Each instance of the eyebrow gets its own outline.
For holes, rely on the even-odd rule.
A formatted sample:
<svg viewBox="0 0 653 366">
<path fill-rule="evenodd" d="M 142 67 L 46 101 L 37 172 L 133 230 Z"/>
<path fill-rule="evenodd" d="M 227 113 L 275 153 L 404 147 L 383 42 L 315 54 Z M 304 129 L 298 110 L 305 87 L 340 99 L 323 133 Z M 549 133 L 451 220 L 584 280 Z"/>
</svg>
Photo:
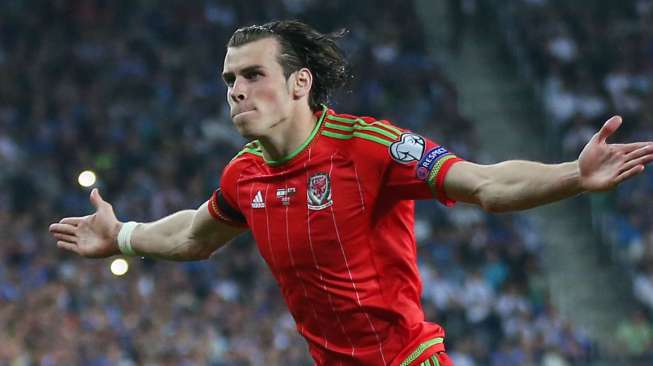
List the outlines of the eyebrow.
<svg viewBox="0 0 653 366">
<path fill-rule="evenodd" d="M 244 68 L 239 71 L 240 74 L 244 74 L 254 72 L 263 69 L 263 65 L 252 65 Z M 227 79 L 227 78 L 231 78 L 234 76 L 234 72 L 223 72 L 221 76 L 222 76 L 222 78 L 226 83 Z"/>
</svg>

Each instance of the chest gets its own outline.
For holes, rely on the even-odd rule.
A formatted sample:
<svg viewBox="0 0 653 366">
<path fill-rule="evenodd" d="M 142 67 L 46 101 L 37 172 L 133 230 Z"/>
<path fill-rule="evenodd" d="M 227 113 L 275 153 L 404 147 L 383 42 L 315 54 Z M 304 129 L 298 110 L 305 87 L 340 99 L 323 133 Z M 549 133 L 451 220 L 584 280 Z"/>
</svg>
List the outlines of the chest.
<svg viewBox="0 0 653 366">
<path fill-rule="evenodd" d="M 274 271 L 281 271 L 292 268 L 298 270 L 314 266 L 318 258 L 323 265 L 329 265 L 329 258 L 342 251 L 355 251 L 357 245 L 362 245 L 369 222 L 369 203 L 372 199 L 372 193 L 366 186 L 364 171 L 352 160 L 338 153 L 313 157 L 284 168 L 271 168 L 264 166 L 253 167 L 237 181 L 238 206 L 247 221 L 263 257 Z"/>
</svg>

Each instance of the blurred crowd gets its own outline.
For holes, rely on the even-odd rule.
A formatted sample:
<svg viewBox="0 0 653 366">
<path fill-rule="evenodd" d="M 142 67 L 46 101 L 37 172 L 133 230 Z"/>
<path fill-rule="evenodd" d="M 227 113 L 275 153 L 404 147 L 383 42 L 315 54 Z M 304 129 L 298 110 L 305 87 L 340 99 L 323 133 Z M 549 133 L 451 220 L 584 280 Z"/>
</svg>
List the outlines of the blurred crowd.
<svg viewBox="0 0 653 366">
<path fill-rule="evenodd" d="M 130 269 L 122 278 L 111 274 L 108 260 L 88 260 L 58 249 L 46 228 L 64 216 L 91 214 L 87 189 L 76 184 L 81 170 L 94 169 L 103 197 L 111 202 L 120 220 L 151 221 L 181 209 L 200 206 L 218 185 L 219 172 L 245 142 L 231 125 L 220 78 L 225 43 L 236 27 L 281 18 L 300 18 L 324 32 L 346 27 L 351 31 L 341 42 L 355 76 L 348 87 L 331 104 L 338 111 L 386 118 L 435 139 L 465 159 L 476 160 L 476 131 L 457 109 L 456 90 L 426 54 L 423 32 L 411 2 L 396 1 L 238 0 L 190 0 L 165 7 L 149 0 L 115 1 L 33 0 L 0 3 L 0 294 L 0 366 L 103 365 L 311 365 L 304 341 L 299 337 L 279 291 L 248 235 L 242 236 L 206 261 L 180 263 L 134 258 L 129 259 Z M 464 205 L 447 210 L 433 202 L 419 202 L 416 226 L 424 288 L 423 302 L 427 319 L 446 326 L 448 350 L 457 366 L 541 365 L 548 366 L 582 365 L 596 356 L 592 340 L 559 316 L 549 302 L 546 280 L 538 259 L 542 243 L 527 215 L 492 216 Z M 643 201 L 627 199 L 633 207 Z"/>
<path fill-rule="evenodd" d="M 542 96 L 564 155 L 569 158 L 576 156 L 584 144 L 608 117 L 614 114 L 622 115 L 625 122 L 613 141 L 653 141 L 653 0 L 566 2 L 552 0 L 523 0 L 516 3 L 514 15 L 522 45 L 526 47 L 534 73 L 543 86 Z M 633 291 L 639 303 L 638 308 L 625 318 L 616 333 L 618 343 L 626 355 L 653 363 L 653 171 L 650 167 L 642 176 L 621 186 L 614 194 L 593 197 L 592 205 L 598 229 L 612 243 L 612 251 L 632 279 Z"/>
</svg>

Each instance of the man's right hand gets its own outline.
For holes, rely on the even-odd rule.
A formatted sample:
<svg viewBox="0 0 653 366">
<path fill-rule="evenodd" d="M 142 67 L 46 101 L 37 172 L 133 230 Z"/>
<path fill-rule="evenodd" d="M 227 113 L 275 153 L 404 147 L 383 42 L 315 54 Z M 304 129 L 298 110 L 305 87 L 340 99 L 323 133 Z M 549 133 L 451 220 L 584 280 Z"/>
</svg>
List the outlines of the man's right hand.
<svg viewBox="0 0 653 366">
<path fill-rule="evenodd" d="M 69 217 L 62 219 L 59 223 L 51 224 L 49 230 L 57 240 L 57 246 L 64 249 L 72 251 L 82 256 L 90 258 L 102 258 L 112 256 L 120 253 L 117 243 L 117 237 L 121 227 L 122 223 L 118 221 L 111 205 L 102 199 L 96 187 L 90 194 L 90 200 L 96 209 L 94 214 L 82 217 Z"/>
</svg>

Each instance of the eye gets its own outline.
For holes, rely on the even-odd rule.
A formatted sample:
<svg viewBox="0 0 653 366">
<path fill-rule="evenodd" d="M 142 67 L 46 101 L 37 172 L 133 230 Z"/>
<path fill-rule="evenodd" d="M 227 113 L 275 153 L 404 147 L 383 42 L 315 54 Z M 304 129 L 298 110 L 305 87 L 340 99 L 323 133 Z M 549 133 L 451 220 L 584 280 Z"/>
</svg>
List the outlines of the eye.
<svg viewBox="0 0 653 366">
<path fill-rule="evenodd" d="M 264 75 L 262 73 L 257 71 L 253 71 L 245 74 L 244 75 L 245 78 L 251 81 L 255 81 L 259 79 L 259 78 Z"/>
<path fill-rule="evenodd" d="M 223 78 L 223 80 L 226 86 L 231 87 L 233 86 L 235 79 L 236 78 L 229 76 L 227 76 Z"/>
</svg>

